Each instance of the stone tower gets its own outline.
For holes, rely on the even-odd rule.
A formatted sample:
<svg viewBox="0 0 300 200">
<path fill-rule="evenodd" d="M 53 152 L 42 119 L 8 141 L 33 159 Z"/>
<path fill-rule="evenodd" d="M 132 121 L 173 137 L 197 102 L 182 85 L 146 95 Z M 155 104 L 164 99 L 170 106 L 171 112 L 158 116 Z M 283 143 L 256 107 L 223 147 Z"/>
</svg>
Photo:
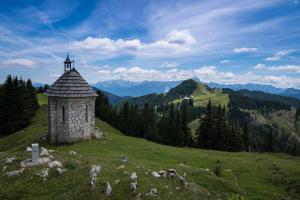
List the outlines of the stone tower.
<svg viewBox="0 0 300 200">
<path fill-rule="evenodd" d="M 88 84 L 74 67 L 74 60 L 73 65 L 68 55 L 64 63 L 64 74 L 54 82 L 54 84 L 45 92 L 48 97 L 48 137 L 51 144 L 60 143 L 68 143 L 91 138 L 97 131 L 94 126 L 95 122 L 95 101 L 97 94 Z"/>
</svg>

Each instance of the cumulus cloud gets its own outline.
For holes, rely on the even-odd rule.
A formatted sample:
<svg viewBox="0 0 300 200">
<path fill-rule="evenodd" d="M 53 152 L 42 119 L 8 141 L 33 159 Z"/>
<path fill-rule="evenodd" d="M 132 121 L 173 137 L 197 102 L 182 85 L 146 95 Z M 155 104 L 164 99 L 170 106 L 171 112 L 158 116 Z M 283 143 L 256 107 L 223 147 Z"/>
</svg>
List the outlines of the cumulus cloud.
<svg viewBox="0 0 300 200">
<path fill-rule="evenodd" d="M 191 45 L 189 44 L 194 44 L 196 43 L 196 39 L 192 36 L 189 30 L 185 29 L 181 30 L 173 30 L 167 34 L 166 40 L 169 42 L 174 43 L 182 44 L 186 44 Z"/>
<path fill-rule="evenodd" d="M 21 59 L 15 59 L 5 60 L 1 62 L 1 66 L 2 68 L 15 67 L 30 68 L 34 68 L 38 67 L 36 62 L 32 60 L 28 59 L 23 59 L 19 58 Z"/>
<path fill-rule="evenodd" d="M 124 54 L 139 55 L 162 56 L 169 54 L 175 54 L 187 52 L 191 51 L 191 48 L 196 42 L 195 38 L 191 34 L 189 30 L 185 29 L 181 30 L 173 30 L 168 33 L 165 39 L 159 40 L 153 42 L 147 43 L 142 42 L 138 39 L 127 40 L 121 39 L 114 40 L 109 38 L 89 37 L 83 40 L 71 43 L 70 48 L 76 51 L 88 51 L 94 53 L 98 55 L 106 55 L 115 56 L 124 53 Z"/>
<path fill-rule="evenodd" d="M 230 63 L 230 60 L 223 60 L 219 62 L 222 64 Z"/>
<path fill-rule="evenodd" d="M 265 64 L 260 64 L 260 63 L 254 66 L 255 71 L 256 70 L 260 70 L 265 68 L 266 67 Z"/>
<path fill-rule="evenodd" d="M 268 76 L 258 75 L 251 72 L 246 72 L 242 74 L 229 71 L 222 71 L 218 70 L 216 66 L 201 66 L 194 69 L 182 70 L 176 68 L 167 70 L 148 69 L 137 66 L 134 67 L 120 67 L 110 70 L 100 70 L 97 72 L 98 78 L 100 74 L 100 76 L 102 81 L 109 80 L 120 80 L 118 79 L 133 81 L 133 82 L 146 81 L 165 81 L 184 80 L 190 78 L 196 77 L 205 82 L 216 82 L 225 84 L 248 83 L 271 84 L 278 87 L 293 87 L 300 88 L 300 80 L 296 78 L 283 75 L 277 76 Z"/>
<path fill-rule="evenodd" d="M 283 57 L 289 54 L 289 51 L 283 50 L 281 51 L 279 51 L 272 56 L 270 57 L 265 58 L 266 61 L 277 61 L 281 59 Z"/>
<path fill-rule="evenodd" d="M 236 48 L 232 51 L 235 53 L 242 53 L 253 52 L 257 51 L 257 48 L 250 48 L 246 47 L 242 47 L 240 48 Z"/>
</svg>

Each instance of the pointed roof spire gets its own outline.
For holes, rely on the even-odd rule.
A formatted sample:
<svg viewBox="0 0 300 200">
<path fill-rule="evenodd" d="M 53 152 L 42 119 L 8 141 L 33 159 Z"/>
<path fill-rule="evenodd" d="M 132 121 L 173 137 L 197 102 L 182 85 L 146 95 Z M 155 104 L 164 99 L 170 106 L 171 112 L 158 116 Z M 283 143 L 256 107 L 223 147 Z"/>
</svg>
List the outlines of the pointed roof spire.
<svg viewBox="0 0 300 200">
<path fill-rule="evenodd" d="M 69 53 L 67 53 L 67 57 L 65 61 L 63 62 L 66 63 L 71 63 L 72 62 L 70 58 L 69 57 Z"/>
</svg>

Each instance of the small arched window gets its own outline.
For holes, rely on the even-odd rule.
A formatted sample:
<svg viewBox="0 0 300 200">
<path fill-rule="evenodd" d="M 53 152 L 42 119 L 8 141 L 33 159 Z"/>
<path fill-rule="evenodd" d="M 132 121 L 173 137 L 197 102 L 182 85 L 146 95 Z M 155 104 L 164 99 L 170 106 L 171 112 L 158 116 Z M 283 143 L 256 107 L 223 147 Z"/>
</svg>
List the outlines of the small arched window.
<svg viewBox="0 0 300 200">
<path fill-rule="evenodd" d="M 66 107 L 62 106 L 62 121 L 65 122 L 65 108 Z"/>
<path fill-rule="evenodd" d="M 87 123 L 88 121 L 88 106 L 86 104 L 85 109 L 85 117 Z"/>
</svg>

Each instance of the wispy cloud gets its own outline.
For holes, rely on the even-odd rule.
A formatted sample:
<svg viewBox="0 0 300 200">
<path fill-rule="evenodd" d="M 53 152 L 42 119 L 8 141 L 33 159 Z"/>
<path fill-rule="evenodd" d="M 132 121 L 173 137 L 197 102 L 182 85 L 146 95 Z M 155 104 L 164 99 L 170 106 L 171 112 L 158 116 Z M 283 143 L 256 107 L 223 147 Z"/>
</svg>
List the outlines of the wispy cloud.
<svg viewBox="0 0 300 200">
<path fill-rule="evenodd" d="M 277 61 L 281 59 L 283 57 L 289 54 L 289 51 L 285 50 L 281 50 L 283 51 L 279 51 L 272 56 L 270 57 L 265 58 L 266 61 Z"/>
<path fill-rule="evenodd" d="M 37 68 L 38 66 L 37 67 L 37 62 L 34 61 L 29 59 L 13 59 L 9 60 L 5 60 L 1 62 L 0 63 L 0 67 L 3 68 L 17 67 L 26 68 Z"/>
<path fill-rule="evenodd" d="M 266 67 L 265 64 L 256 64 L 253 69 L 258 70 L 264 69 Z"/>
<path fill-rule="evenodd" d="M 224 60 L 220 61 L 221 64 L 225 64 L 230 63 L 230 60 Z"/>
<path fill-rule="evenodd" d="M 290 72 L 300 73 L 300 65 L 285 65 L 281 66 L 273 66 L 267 68 L 270 70 L 275 71 Z"/>
<path fill-rule="evenodd" d="M 236 53 L 244 53 L 253 52 L 257 51 L 257 48 L 242 47 L 241 48 L 237 48 L 233 49 L 233 52 Z"/>
</svg>

